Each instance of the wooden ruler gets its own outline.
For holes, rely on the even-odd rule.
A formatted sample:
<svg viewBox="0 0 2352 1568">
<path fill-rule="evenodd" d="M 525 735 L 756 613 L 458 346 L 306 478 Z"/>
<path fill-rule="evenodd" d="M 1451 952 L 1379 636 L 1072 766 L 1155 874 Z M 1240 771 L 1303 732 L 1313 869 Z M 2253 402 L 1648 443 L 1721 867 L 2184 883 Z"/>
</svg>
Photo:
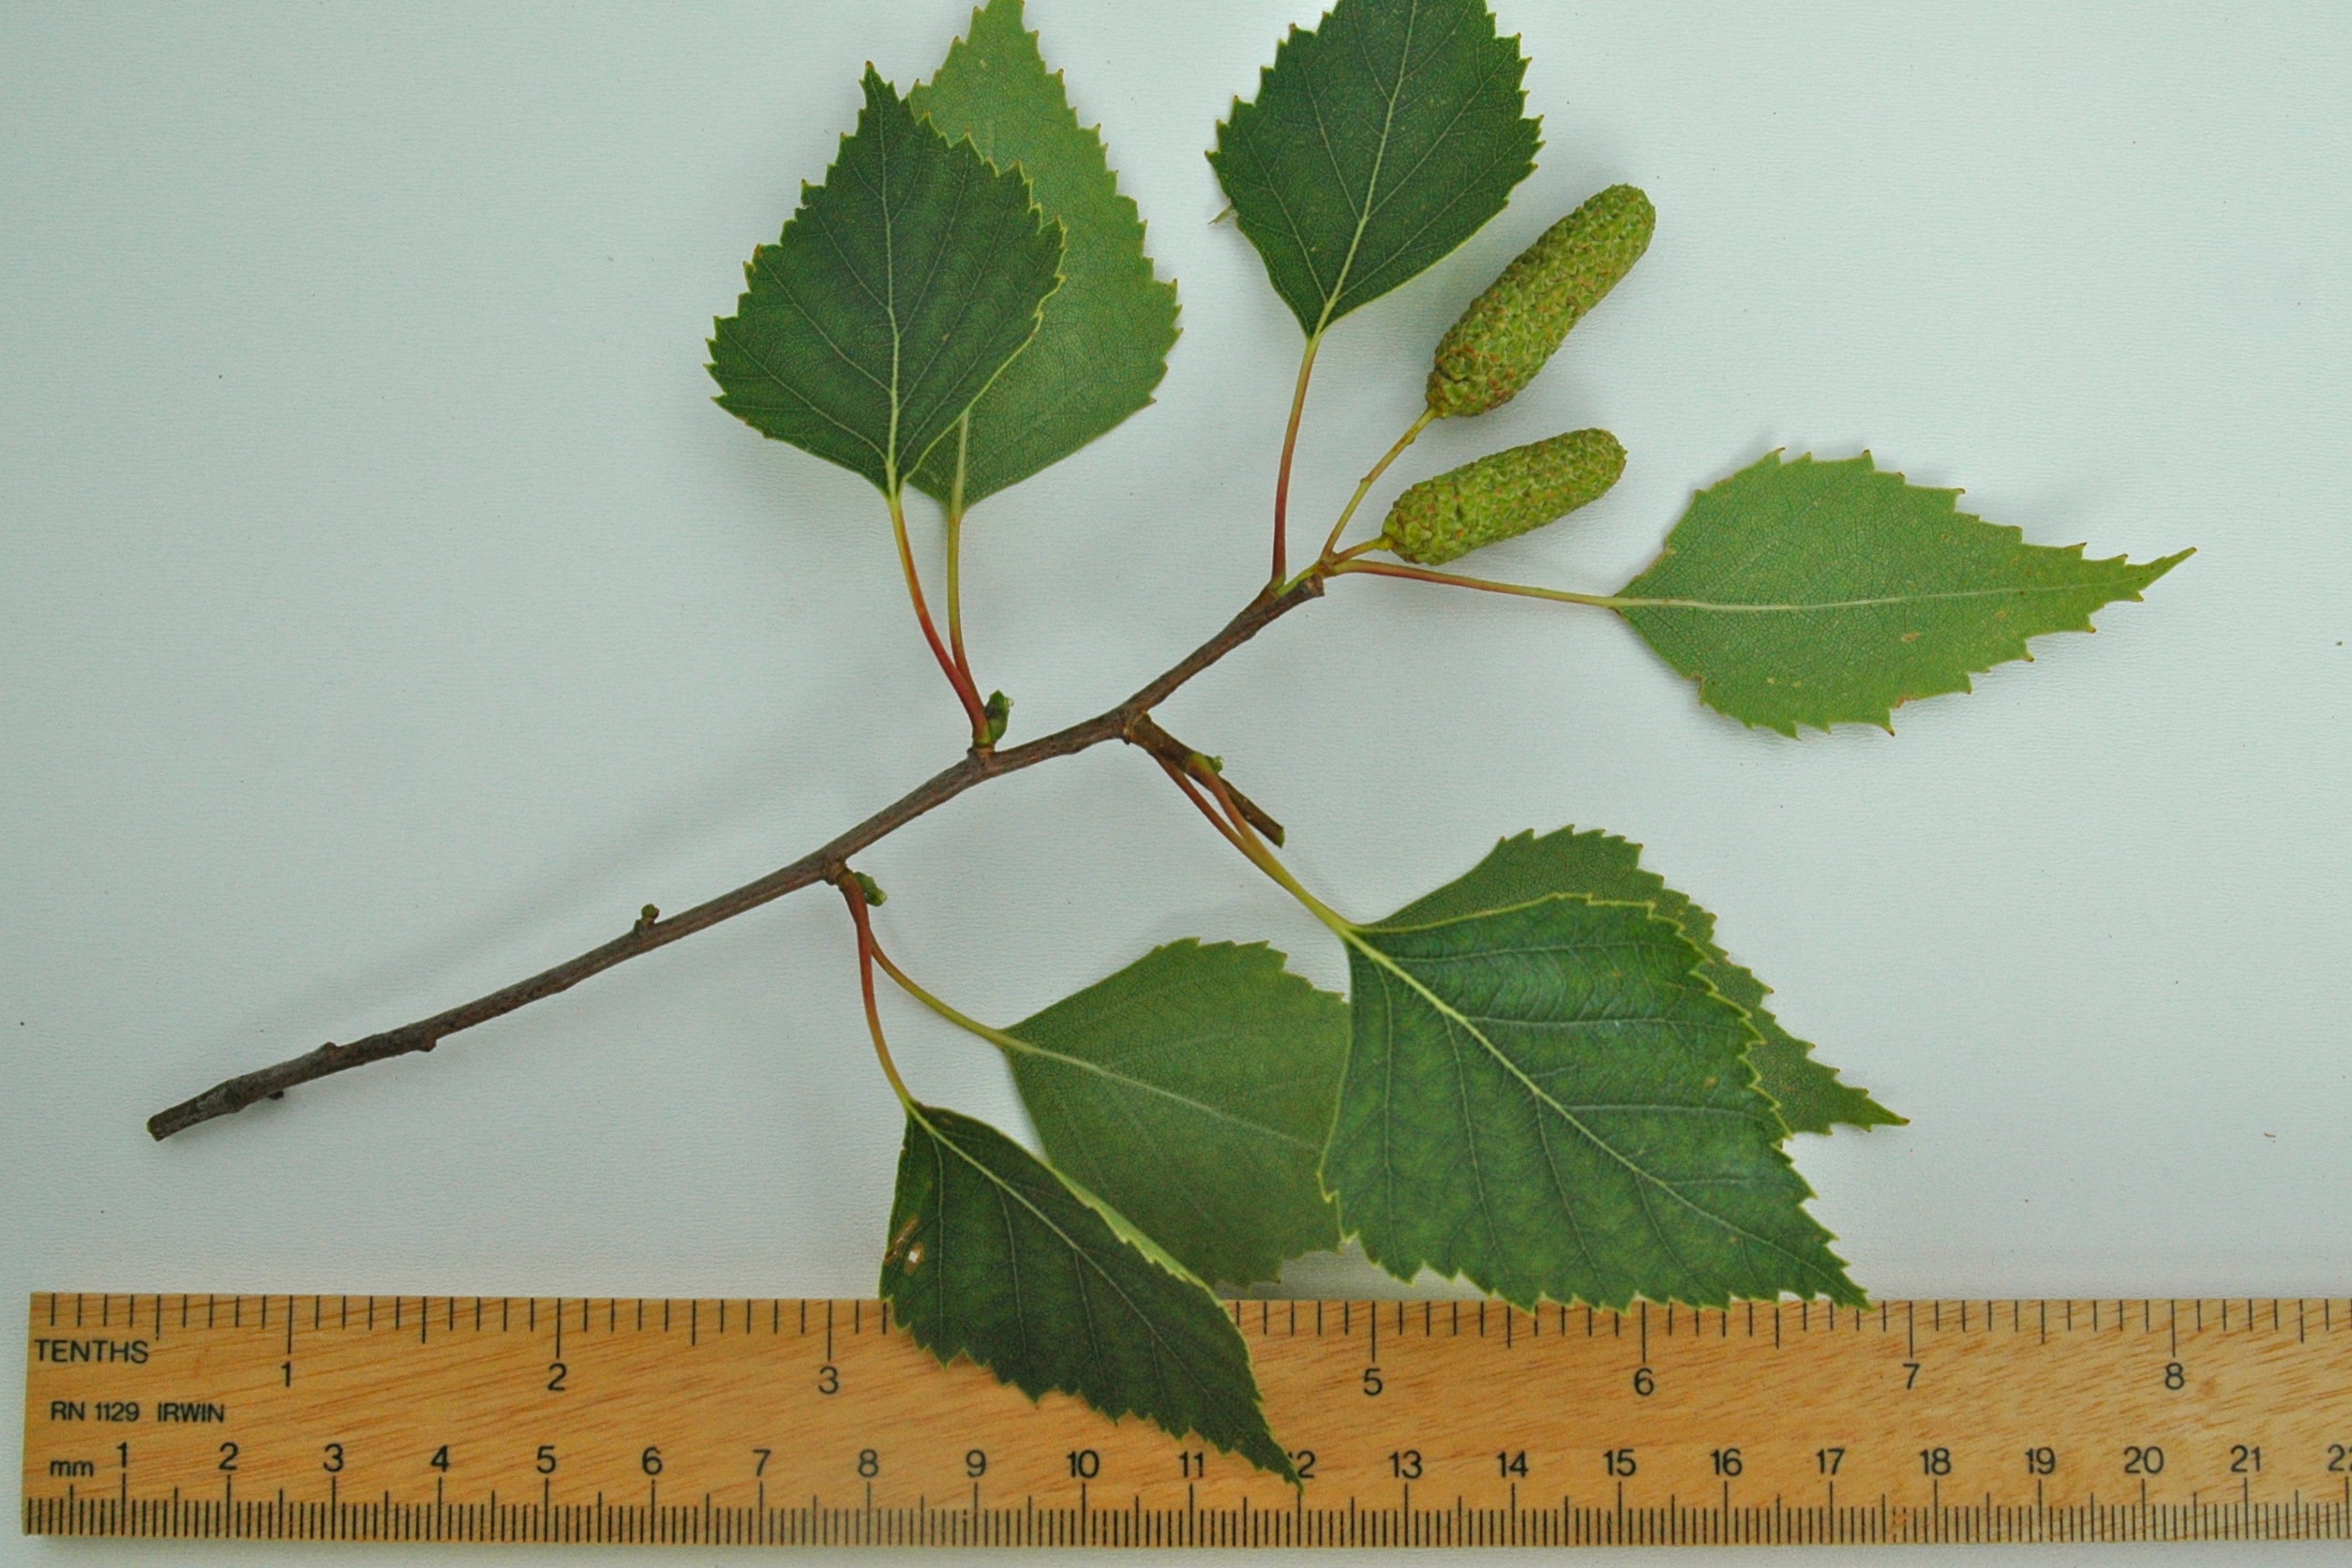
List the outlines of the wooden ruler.
<svg viewBox="0 0 2352 1568">
<path fill-rule="evenodd" d="M 1297 1491 L 1221 1453 L 1051 1396 L 1036 1406 L 968 1364 L 943 1369 L 874 1301 L 51 1294 L 31 1300 L 22 1528 L 39 1534 L 400 1541 L 984 1546 L 1411 1546 L 2352 1539 L 2352 1300 L 1887 1302 L 1861 1310 L 1798 1305 L 1525 1313 L 1474 1302 L 1235 1302 L 1230 1307 L 1254 1356 L 1273 1426 L 1308 1480 Z"/>
</svg>

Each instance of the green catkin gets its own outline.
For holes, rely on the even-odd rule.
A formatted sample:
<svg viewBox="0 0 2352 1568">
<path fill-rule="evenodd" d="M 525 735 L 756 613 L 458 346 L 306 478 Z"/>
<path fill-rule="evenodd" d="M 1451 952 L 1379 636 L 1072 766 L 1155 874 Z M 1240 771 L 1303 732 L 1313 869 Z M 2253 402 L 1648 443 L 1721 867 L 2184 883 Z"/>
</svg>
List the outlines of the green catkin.
<svg viewBox="0 0 2352 1568">
<path fill-rule="evenodd" d="M 1575 431 L 1495 453 L 1411 486 L 1396 499 L 1383 533 L 1394 554 L 1417 564 L 1437 566 L 1484 545 L 1537 529 L 1597 499 L 1612 486 L 1625 469 L 1625 450 L 1611 433 L 1597 428 Z"/>
<path fill-rule="evenodd" d="M 1427 386 L 1427 407 L 1442 418 L 1482 414 L 1510 400 L 1533 380 L 1580 317 L 1594 307 L 1642 256 L 1650 242 L 1656 216 L 1649 200 L 1640 188 L 1624 184 L 1604 189 L 1544 232 L 1466 309 L 1440 342 Z"/>
</svg>

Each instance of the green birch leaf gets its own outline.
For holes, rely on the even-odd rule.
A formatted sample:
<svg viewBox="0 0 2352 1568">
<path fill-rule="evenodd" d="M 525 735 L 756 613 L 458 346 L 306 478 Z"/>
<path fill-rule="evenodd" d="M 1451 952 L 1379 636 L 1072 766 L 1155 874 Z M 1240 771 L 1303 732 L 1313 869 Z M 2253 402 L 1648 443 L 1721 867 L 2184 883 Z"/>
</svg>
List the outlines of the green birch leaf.
<svg viewBox="0 0 2352 1568">
<path fill-rule="evenodd" d="M 1750 1046 L 1747 1060 L 1787 1130 L 1827 1134 L 1835 1123 L 1854 1126 L 1902 1125 L 1905 1120 L 1880 1105 L 1864 1090 L 1841 1082 L 1835 1069 L 1812 1058 L 1813 1045 L 1790 1034 L 1763 1004 L 1771 989 L 1729 956 L 1716 941 L 1715 917 L 1640 864 L 1640 846 L 1602 831 L 1565 829 L 1540 837 L 1529 831 L 1503 840 L 1466 875 L 1389 917 L 1389 924 L 1422 924 L 1567 892 L 1620 902 L 1647 902 L 1707 955 L 1697 974 L 1746 1013 L 1760 1038 Z"/>
<path fill-rule="evenodd" d="M 1793 737 L 1800 726 L 1861 721 L 1891 728 L 1892 709 L 1913 698 L 1971 690 L 1970 674 L 2030 656 L 2027 638 L 2052 632 L 2091 630 L 2090 613 L 2116 599 L 2133 600 L 2191 552 L 2136 564 L 2121 558 L 2085 560 L 2082 548 L 2028 545 L 2020 531 L 1956 510 L 1958 491 L 1910 485 L 1899 473 L 1878 471 L 1867 453 L 1848 460 L 1783 459 L 1775 453 L 1698 495 L 1654 563 L 1622 590 L 1621 613 L 1675 669 L 1699 681 L 1702 702 L 1730 716 Z"/>
<path fill-rule="evenodd" d="M 1276 288 L 1311 340 L 1338 318 L 1402 284 L 1456 248 L 1506 204 L 1511 189 L 1533 170 L 1540 122 L 1523 115 L 1523 59 L 1516 37 L 1500 38 L 1484 0 L 1339 0 L 1312 33 L 1293 29 L 1262 76 L 1255 101 L 1236 104 L 1209 156 L 1243 232 L 1259 251 Z"/>
<path fill-rule="evenodd" d="M 1717 955 L 1703 972 L 1724 996 L 1745 1010 L 1760 1037 L 1747 1054 L 1760 1090 L 1773 1101 L 1786 1131 L 1829 1134 L 1836 1124 L 1859 1127 L 1907 1125 L 1906 1119 L 1880 1104 L 1864 1088 L 1842 1082 L 1837 1069 L 1813 1057 L 1813 1044 L 1790 1033 L 1763 1005 L 1772 990 L 1745 967 Z M 1701 920 L 1711 929 L 1713 918 L 1693 904 L 1686 930 L 1713 956 L 1721 950 L 1694 929 Z"/>
<path fill-rule="evenodd" d="M 918 1341 L 946 1364 L 965 1355 L 1036 1399 L 1050 1391 L 1075 1395 L 1114 1419 L 1138 1413 L 1179 1440 L 1190 1433 L 1296 1483 L 1295 1470 L 1266 1422 L 1245 1343 L 1227 1311 L 1198 1281 L 1171 1271 L 1117 1232 L 1105 1214 L 1048 1167 L 987 1124 L 951 1111 L 910 1103 L 879 1290 Z"/>
<path fill-rule="evenodd" d="M 1698 973 L 1707 954 L 1647 904 L 1557 894 L 1521 903 L 1345 929 L 1353 978 L 1351 1053 L 1324 1174 L 1349 1231 L 1382 1267 L 1408 1280 L 1425 1266 L 1528 1307 L 1544 1299 L 1620 1307 L 1638 1297 L 1701 1306 L 1790 1293 L 1862 1303 L 1821 1227 L 1801 1207 L 1811 1192 L 1779 1147 L 1783 1130 L 1745 1060 L 1756 1036 L 1744 1015 Z"/>
<path fill-rule="evenodd" d="M 865 105 L 821 187 L 803 187 L 801 203 L 775 244 L 756 249 L 736 315 L 716 321 L 709 369 L 723 390 L 716 401 L 757 430 L 862 474 L 890 496 L 1029 340 L 1058 277 L 1061 231 L 1037 208 L 1019 172 L 998 172 L 966 141 L 953 144 L 912 112 L 869 65 L 863 82 Z"/>
<path fill-rule="evenodd" d="M 1001 168 L 1019 167 L 1043 211 L 1065 228 L 1064 283 L 1046 302 L 1037 336 L 971 409 L 967 438 L 942 440 L 914 473 L 915 485 L 944 502 L 952 501 L 960 449 L 965 462 L 963 495 L 967 507 L 1067 456 L 1151 402 L 1177 333 L 1176 288 L 1158 279 L 1145 247 L 1145 229 L 1134 202 L 1120 193 L 1098 130 L 1080 127 L 1057 72 L 1049 72 L 1034 35 L 1024 27 L 1022 0 L 991 0 L 974 15 L 967 37 L 955 43 L 933 82 L 909 92 L 908 103 L 951 139 L 968 136 L 979 153 Z"/>
<path fill-rule="evenodd" d="M 1206 1281 L 1244 1286 L 1275 1278 L 1284 1260 L 1339 1245 L 1337 1215 L 1319 1186 L 1318 1166 L 1330 1127 L 1349 1038 L 1346 1003 L 1286 970 L 1282 955 L 1263 945 L 1202 944 L 1188 940 L 1159 948 L 1135 963 L 991 1038 L 1005 1049 L 1023 1099 L 1054 1167 L 1111 1204 L 1191 1272 Z"/>
</svg>

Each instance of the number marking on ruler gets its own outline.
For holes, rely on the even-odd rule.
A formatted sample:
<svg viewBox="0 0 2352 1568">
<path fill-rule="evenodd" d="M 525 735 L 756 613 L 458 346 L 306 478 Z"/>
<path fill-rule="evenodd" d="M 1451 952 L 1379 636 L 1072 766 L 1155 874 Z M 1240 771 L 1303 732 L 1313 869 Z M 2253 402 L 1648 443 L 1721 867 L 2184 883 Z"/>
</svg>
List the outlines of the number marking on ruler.
<svg viewBox="0 0 2352 1568">
<path fill-rule="evenodd" d="M 32 1298 L 22 1512 L 27 1533 L 132 1537 L 810 1545 L 1409 1546 L 2352 1539 L 2352 1300 L 1896 1302 L 1834 1310 L 1818 1304 L 1522 1312 L 1457 1301 L 1231 1304 L 1256 1363 L 1271 1422 L 1306 1479 L 1296 1490 L 1226 1454 L 1050 1396 L 1036 1406 L 968 1363 L 943 1369 L 874 1301 L 56 1294 Z"/>
</svg>

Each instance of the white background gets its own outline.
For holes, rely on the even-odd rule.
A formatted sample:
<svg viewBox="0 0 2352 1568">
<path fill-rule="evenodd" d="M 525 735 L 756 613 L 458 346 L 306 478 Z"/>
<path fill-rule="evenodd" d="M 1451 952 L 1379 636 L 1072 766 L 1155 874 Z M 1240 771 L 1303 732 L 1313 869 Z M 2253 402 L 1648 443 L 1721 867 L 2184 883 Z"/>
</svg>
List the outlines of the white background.
<svg viewBox="0 0 2352 1568">
<path fill-rule="evenodd" d="M 872 1291 L 900 1118 L 866 1052 L 839 902 L 805 892 L 493 1025 L 156 1146 L 142 1117 L 228 1073 L 434 1011 L 789 859 L 953 758 L 962 722 L 907 618 L 878 500 L 861 480 L 753 434 L 710 404 L 701 340 L 854 115 L 863 60 L 903 85 L 932 69 L 966 13 L 960 0 L 865 7 L 33 7 L 0 16 L 0 1344 L 34 1289 L 855 1295 Z M 1354 580 L 1192 685 L 1163 714 L 1291 827 L 1295 867 L 1343 910 L 1371 917 L 1463 871 L 1499 833 L 1578 822 L 1632 836 L 1775 987 L 1783 1019 L 1913 1123 L 1794 1145 L 1858 1278 L 1880 1295 L 2352 1292 L 2352 1058 L 2342 1017 L 2352 918 L 2352 538 L 2345 513 L 2352 330 L 2352 23 L 2334 7 L 1504 4 L 1547 145 L 1513 206 L 1456 256 L 1332 335 L 1311 402 L 1296 504 L 1310 536 L 1416 407 L 1429 345 L 1464 300 L 1546 223 L 1605 183 L 1640 182 L 1663 215 L 1650 256 L 1517 404 L 1427 438 L 1408 478 L 1505 442 L 1604 423 L 1633 453 L 1625 483 L 1580 519 L 1483 559 L 1490 572 L 1607 591 L 1646 560 L 1693 489 L 1775 447 L 1878 457 L 2045 543 L 2197 556 L 2135 605 L 1876 730 L 1789 741 L 1725 721 L 1607 615 Z M 1027 738 L 1111 703 L 1207 634 L 1254 589 L 1297 333 L 1221 205 L 1201 149 L 1309 0 L 1145 6 L 1034 0 L 1032 19 L 1140 203 L 1185 322 L 1158 408 L 974 515 L 967 587 L 973 654 Z M 1273 940 L 1326 985 L 1345 978 L 1328 938 L 1206 833 L 1140 757 L 1115 746 L 986 787 L 861 858 L 891 894 L 881 933 L 930 983 L 981 1017 L 1009 1022 L 1179 934 Z M 893 1002 L 900 1057 L 921 1094 L 1022 1126 L 993 1056 Z M 4 1528 L 0 1561 L 288 1561 L 330 1553 L 45 1546 Z M 1370 1288 L 1336 1262 L 1293 1276 L 1305 1292 Z"/>
</svg>

